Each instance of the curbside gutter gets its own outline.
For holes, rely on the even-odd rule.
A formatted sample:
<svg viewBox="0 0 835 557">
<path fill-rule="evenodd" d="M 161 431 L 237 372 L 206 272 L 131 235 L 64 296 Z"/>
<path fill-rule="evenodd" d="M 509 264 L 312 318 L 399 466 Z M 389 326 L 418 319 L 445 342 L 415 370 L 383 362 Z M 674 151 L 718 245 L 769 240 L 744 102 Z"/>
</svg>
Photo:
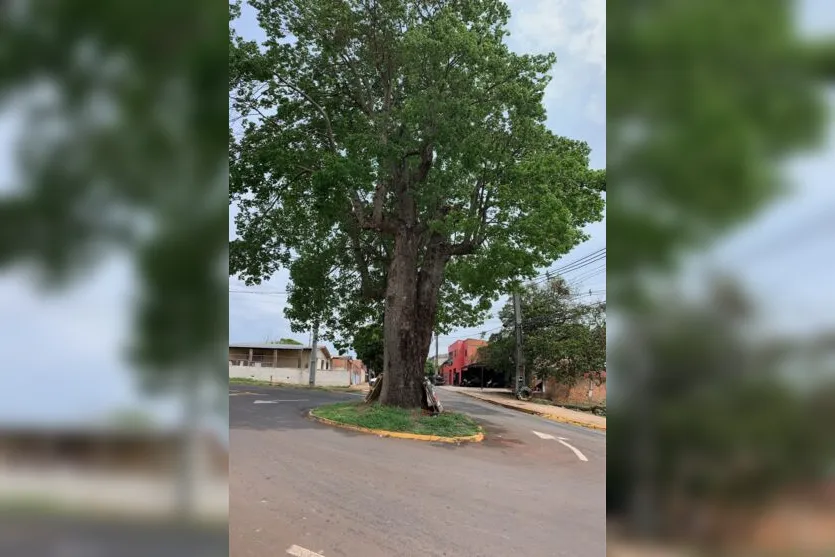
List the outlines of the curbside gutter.
<svg viewBox="0 0 835 557">
<path fill-rule="evenodd" d="M 373 434 L 378 436 L 420 441 L 452 443 L 459 444 L 463 442 L 481 442 L 484 438 L 483 432 L 470 436 L 446 437 L 431 435 L 417 434 L 371 429 L 339 422 L 317 416 L 310 410 L 308 415 L 313 420 L 323 424 L 364 433 Z"/>
<path fill-rule="evenodd" d="M 598 431 L 606 432 L 606 426 L 601 426 L 594 424 L 557 416 L 543 412 L 538 412 L 534 410 L 497 400 L 480 397 L 474 394 L 471 394 L 464 391 L 457 391 L 471 398 L 509 409 L 540 417 L 552 421 L 560 423 L 564 423 Z"/>
</svg>

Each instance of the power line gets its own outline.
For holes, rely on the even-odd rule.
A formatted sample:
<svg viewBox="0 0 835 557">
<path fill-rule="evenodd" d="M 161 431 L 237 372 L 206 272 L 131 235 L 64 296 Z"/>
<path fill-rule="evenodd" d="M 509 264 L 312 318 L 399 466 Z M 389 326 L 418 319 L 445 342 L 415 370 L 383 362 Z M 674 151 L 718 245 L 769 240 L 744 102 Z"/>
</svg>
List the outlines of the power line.
<svg viewBox="0 0 835 557">
<path fill-rule="evenodd" d="M 605 246 L 578 259 L 555 268 L 548 269 L 543 273 L 533 278 L 542 278 L 555 273 L 565 272 L 577 265 L 585 262 L 592 258 L 595 258 L 605 254 L 606 250 Z"/>
<path fill-rule="evenodd" d="M 528 286 L 540 284 L 547 282 L 562 275 L 580 270 L 598 262 L 606 260 L 605 248 L 601 249 L 567 265 L 551 270 L 527 283 Z"/>
<path fill-rule="evenodd" d="M 568 285 L 573 288 L 578 288 L 579 284 L 584 281 L 594 277 L 600 274 L 605 272 L 606 268 L 606 263 L 594 269 L 592 269 L 584 273 L 580 276 L 573 279 L 573 281 Z"/>
<path fill-rule="evenodd" d="M 471 333 L 465 334 L 461 336 L 443 335 L 438 335 L 449 340 L 447 342 L 453 343 L 459 340 L 463 340 L 477 336 L 484 336 L 490 333 L 503 329 L 512 329 L 512 326 L 503 324 L 502 325 L 489 329 L 476 330 Z M 589 297 L 606 293 L 606 290 L 601 289 L 572 295 L 566 299 L 569 300 L 573 300 L 584 297 Z M 545 316 L 538 316 L 533 318 L 523 319 L 523 323 L 534 320 L 540 319 Z M 500 320 L 501 318 L 497 316 L 491 316 L 485 321 Z M 599 301 L 605 303 L 605 299 Z"/>
</svg>

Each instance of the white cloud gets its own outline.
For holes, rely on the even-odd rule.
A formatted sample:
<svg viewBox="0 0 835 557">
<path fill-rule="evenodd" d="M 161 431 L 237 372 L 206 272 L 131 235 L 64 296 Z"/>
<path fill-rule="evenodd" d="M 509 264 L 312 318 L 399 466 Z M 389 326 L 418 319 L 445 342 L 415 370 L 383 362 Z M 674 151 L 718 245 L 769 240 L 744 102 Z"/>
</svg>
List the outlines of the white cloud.
<svg viewBox="0 0 835 557">
<path fill-rule="evenodd" d="M 595 93 L 590 96 L 586 106 L 586 110 L 585 112 L 589 119 L 596 124 L 605 126 L 606 120 L 606 116 L 605 97 L 599 94 Z"/>
<path fill-rule="evenodd" d="M 512 0 L 509 4 L 512 11 L 510 24 L 512 44 L 522 50 L 538 52 L 555 52 L 561 62 L 591 66 L 601 75 L 605 75 L 606 59 L 606 11 L 605 0 Z"/>
</svg>

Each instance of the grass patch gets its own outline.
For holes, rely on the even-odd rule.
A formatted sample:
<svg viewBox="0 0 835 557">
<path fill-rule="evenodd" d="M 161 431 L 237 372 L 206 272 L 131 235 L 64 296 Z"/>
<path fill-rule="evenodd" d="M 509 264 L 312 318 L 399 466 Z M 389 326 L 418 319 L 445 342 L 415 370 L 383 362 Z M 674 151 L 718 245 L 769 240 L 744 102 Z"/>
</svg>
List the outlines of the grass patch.
<svg viewBox="0 0 835 557">
<path fill-rule="evenodd" d="M 344 424 L 379 430 L 445 437 L 471 436 L 481 432 L 480 426 L 471 418 L 463 414 L 447 412 L 434 416 L 424 414 L 421 410 L 409 410 L 360 402 L 349 402 L 321 406 L 313 410 L 312 415 Z"/>
<path fill-rule="evenodd" d="M 300 389 L 312 389 L 329 391 L 352 392 L 356 392 L 358 389 L 352 389 L 347 386 L 318 386 L 311 387 L 308 385 L 304 385 L 292 383 L 271 382 L 267 381 L 249 378 L 229 377 L 229 385 L 246 385 L 268 387 L 293 388 Z"/>
</svg>

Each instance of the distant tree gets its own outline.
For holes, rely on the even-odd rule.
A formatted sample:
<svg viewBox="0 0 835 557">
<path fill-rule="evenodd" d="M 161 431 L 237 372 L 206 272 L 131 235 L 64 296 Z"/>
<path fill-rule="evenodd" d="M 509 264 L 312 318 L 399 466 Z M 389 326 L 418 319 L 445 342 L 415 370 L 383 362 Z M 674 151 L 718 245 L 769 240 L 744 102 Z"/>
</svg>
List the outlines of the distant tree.
<svg viewBox="0 0 835 557">
<path fill-rule="evenodd" d="M 424 368 L 424 374 L 427 376 L 434 376 L 436 371 L 434 362 L 432 359 L 428 359 L 425 363 Z"/>
<path fill-rule="evenodd" d="M 376 374 L 380 374 L 383 370 L 384 353 L 382 325 L 369 325 L 358 329 L 353 337 L 353 346 L 358 359 L 362 360 L 368 370 Z"/>
<path fill-rule="evenodd" d="M 606 328 L 605 303 L 583 303 L 578 295 L 574 294 L 563 279 L 559 278 L 541 285 L 534 285 L 524 288 L 521 293 L 523 352 L 527 377 L 541 379 L 552 377 L 565 384 L 573 384 L 586 373 L 603 370 L 606 360 Z M 499 316 L 506 325 L 502 331 L 491 336 L 488 346 L 478 352 L 486 365 L 509 376 L 515 368 L 515 349 L 514 314 L 512 304 L 508 303 L 500 312 Z"/>
<path fill-rule="evenodd" d="M 269 341 L 266 343 L 270 344 L 293 345 L 298 345 L 302 347 L 303 343 L 291 338 L 281 338 L 276 341 Z"/>
</svg>

